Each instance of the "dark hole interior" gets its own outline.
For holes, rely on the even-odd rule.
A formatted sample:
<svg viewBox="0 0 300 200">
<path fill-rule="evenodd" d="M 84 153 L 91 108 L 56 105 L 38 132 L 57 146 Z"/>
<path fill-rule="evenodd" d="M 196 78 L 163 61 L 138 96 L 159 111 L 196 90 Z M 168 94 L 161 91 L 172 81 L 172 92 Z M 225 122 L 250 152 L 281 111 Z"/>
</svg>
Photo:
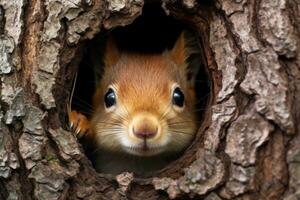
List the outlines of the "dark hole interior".
<svg viewBox="0 0 300 200">
<path fill-rule="evenodd" d="M 166 15 L 160 4 L 145 4 L 142 15 L 136 19 L 133 23 L 124 27 L 119 27 L 109 31 L 103 31 L 97 35 L 94 39 L 87 41 L 84 47 L 84 54 L 78 70 L 78 74 L 72 101 L 72 109 L 80 112 L 89 117 L 93 111 L 92 104 L 92 98 L 95 88 L 96 81 L 95 78 L 95 73 L 101 74 L 102 68 L 95 70 L 94 66 L 98 64 L 102 65 L 103 54 L 105 46 L 105 41 L 108 35 L 113 37 L 119 49 L 126 51 L 130 51 L 148 54 L 161 52 L 167 49 L 171 49 L 174 45 L 175 41 L 183 30 L 189 30 L 197 39 L 196 44 L 201 50 L 201 38 L 193 28 L 193 27 L 182 21 L 177 20 L 172 17 Z M 197 73 L 197 77 L 195 81 L 196 87 L 196 95 L 198 99 L 196 109 L 198 111 L 199 122 L 203 119 L 208 101 L 210 92 L 210 87 L 209 75 L 207 71 L 205 59 L 202 53 L 200 53 L 192 56 L 188 61 L 198 66 L 196 70 L 191 69 L 187 75 L 189 77 L 191 73 Z M 94 148 L 86 147 L 83 145 L 86 153 L 92 162 L 94 160 L 93 156 Z"/>
</svg>

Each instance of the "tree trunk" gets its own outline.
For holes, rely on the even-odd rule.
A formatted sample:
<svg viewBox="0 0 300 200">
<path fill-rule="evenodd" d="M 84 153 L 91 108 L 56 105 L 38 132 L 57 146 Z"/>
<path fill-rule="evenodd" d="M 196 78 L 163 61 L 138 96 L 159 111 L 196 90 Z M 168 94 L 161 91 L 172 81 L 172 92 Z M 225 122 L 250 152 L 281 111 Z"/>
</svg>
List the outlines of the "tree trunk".
<svg viewBox="0 0 300 200">
<path fill-rule="evenodd" d="M 278 199 L 293 200 L 300 199 L 300 22 L 300 0 L 249 0 L 231 1 L 227 0 L 205 1 L 186 0 L 178 1 L 161 0 L 165 11 L 176 18 L 192 24 L 201 37 L 208 70 L 212 83 L 212 97 L 196 140 L 182 157 L 152 177 L 146 178 L 136 178 L 132 173 L 123 173 L 115 177 L 96 173 L 73 134 L 65 128 L 66 106 L 72 83 L 72 78 L 77 69 L 80 58 L 79 53 L 85 41 L 91 39 L 102 30 L 130 24 L 141 14 L 144 4 L 142 0 L 123 1 L 75 0 L 0 0 L 0 73 L 1 79 L 0 130 L 0 199 L 167 199 L 171 198 L 216 200 L 223 199 Z"/>
</svg>

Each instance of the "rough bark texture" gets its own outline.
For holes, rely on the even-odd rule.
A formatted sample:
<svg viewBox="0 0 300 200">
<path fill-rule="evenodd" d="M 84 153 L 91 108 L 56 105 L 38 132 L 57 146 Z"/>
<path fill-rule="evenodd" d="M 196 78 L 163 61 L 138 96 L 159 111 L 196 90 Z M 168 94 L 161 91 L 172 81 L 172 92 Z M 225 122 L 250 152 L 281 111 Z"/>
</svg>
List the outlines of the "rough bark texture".
<svg viewBox="0 0 300 200">
<path fill-rule="evenodd" d="M 91 0 L 0 0 L 0 74 L 1 78 L 0 137 L 0 199 L 135 199 L 202 198 L 206 200 L 235 199 L 278 199 L 293 200 L 300 199 L 300 29 L 300 0 L 217 0 L 209 5 L 202 5 L 201 1 L 186 0 L 180 1 L 163 0 L 162 5 L 168 14 L 192 24 L 201 36 L 208 68 L 213 84 L 212 92 L 214 97 L 211 101 L 203 124 L 199 131 L 199 137 L 182 157 L 153 177 L 145 179 L 137 178 L 132 174 L 126 173 L 113 177 L 96 173 L 87 159 L 73 134 L 64 128 L 65 107 L 71 86 L 71 81 L 79 62 L 78 50 L 86 40 L 93 38 L 103 28 L 108 29 L 121 25 L 129 24 L 140 15 L 144 4 L 143 0 L 109 0 L 105 1 Z"/>
</svg>

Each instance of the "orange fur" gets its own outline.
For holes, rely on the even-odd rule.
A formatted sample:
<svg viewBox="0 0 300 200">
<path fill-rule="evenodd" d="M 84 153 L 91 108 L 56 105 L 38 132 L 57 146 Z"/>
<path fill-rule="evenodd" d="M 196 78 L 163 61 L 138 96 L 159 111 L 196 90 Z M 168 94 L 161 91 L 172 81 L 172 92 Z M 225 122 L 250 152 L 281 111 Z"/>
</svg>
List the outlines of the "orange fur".
<svg viewBox="0 0 300 200">
<path fill-rule="evenodd" d="M 69 114 L 69 123 L 71 128 L 79 138 L 83 136 L 88 131 L 89 127 L 89 122 L 87 118 L 83 114 L 79 113 L 76 111 L 71 111 Z"/>
<path fill-rule="evenodd" d="M 110 36 L 107 40 L 106 48 L 106 52 L 104 62 L 106 67 L 112 67 L 118 60 L 120 56 L 120 54 L 117 48 L 115 43 L 111 37 Z"/>
<path fill-rule="evenodd" d="M 153 156 L 161 156 L 178 153 L 184 150 L 193 138 L 196 132 L 196 120 L 193 108 L 195 104 L 195 93 L 186 79 L 186 53 L 184 37 L 182 33 L 171 51 L 167 51 L 161 54 L 153 55 L 146 55 L 134 53 L 125 53 L 119 52 L 111 39 L 108 41 L 104 59 L 105 63 L 104 73 L 100 83 L 96 90 L 93 99 L 94 112 L 89 123 L 89 130 L 86 134 L 91 140 L 96 142 L 98 147 L 104 151 L 114 154 L 133 155 L 137 156 L 141 159 Z M 105 157 L 100 150 L 99 159 L 99 170 L 104 172 L 117 173 L 122 170 L 129 170 L 137 172 L 142 172 L 156 169 L 162 165 L 157 163 L 149 166 L 136 166 L 135 164 L 121 163 L 118 158 L 109 157 L 113 160 L 111 165 L 124 165 L 124 168 L 112 170 L 113 166 L 107 167 L 103 166 L 103 162 L 107 162 Z M 176 109 L 172 103 L 172 98 L 173 90 L 176 85 L 180 87 L 185 96 L 185 106 L 181 109 Z M 106 110 L 104 104 L 104 96 L 110 86 L 113 88 L 117 97 L 117 102 L 112 111 Z M 155 137 L 145 140 L 141 139 L 134 134 L 134 128 L 141 129 L 157 130 Z M 144 144 L 147 143 L 148 151 L 141 150 Z"/>
<path fill-rule="evenodd" d="M 172 59 L 173 59 L 178 66 L 182 66 L 185 65 L 185 62 L 188 55 L 187 56 L 186 47 L 185 49 L 186 44 L 184 36 L 184 34 L 182 33 L 177 40 L 174 47 L 171 52 Z"/>
</svg>

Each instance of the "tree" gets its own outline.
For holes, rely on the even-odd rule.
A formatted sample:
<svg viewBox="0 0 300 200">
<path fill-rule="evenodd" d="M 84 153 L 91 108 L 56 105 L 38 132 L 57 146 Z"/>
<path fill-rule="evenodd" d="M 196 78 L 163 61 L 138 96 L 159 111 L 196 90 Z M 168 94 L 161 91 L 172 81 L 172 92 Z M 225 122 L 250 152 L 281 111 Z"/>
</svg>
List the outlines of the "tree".
<svg viewBox="0 0 300 200">
<path fill-rule="evenodd" d="M 77 69 L 80 58 L 79 50 L 85 41 L 92 38 L 104 28 L 108 29 L 129 24 L 140 15 L 144 5 L 144 1 L 52 0 L 40 0 L 22 1 L 0 0 L 0 64 L 1 84 L 0 179 L 0 199 L 135 199 L 202 198 L 208 200 L 231 199 L 281 199 L 292 200 L 300 198 L 300 103 L 300 23 L 299 0 L 251 0 L 236 1 L 222 0 L 197 2 L 192 0 L 174 1 L 162 0 L 162 6 L 171 15 L 192 24 L 201 36 L 208 69 L 213 83 L 211 100 L 205 118 L 195 142 L 182 157 L 153 177 L 139 179 L 130 173 L 123 173 L 115 177 L 97 174 L 83 152 L 74 135 L 67 131 L 64 121 L 66 114 L 65 108 L 72 83 L 72 78 Z"/>
</svg>

